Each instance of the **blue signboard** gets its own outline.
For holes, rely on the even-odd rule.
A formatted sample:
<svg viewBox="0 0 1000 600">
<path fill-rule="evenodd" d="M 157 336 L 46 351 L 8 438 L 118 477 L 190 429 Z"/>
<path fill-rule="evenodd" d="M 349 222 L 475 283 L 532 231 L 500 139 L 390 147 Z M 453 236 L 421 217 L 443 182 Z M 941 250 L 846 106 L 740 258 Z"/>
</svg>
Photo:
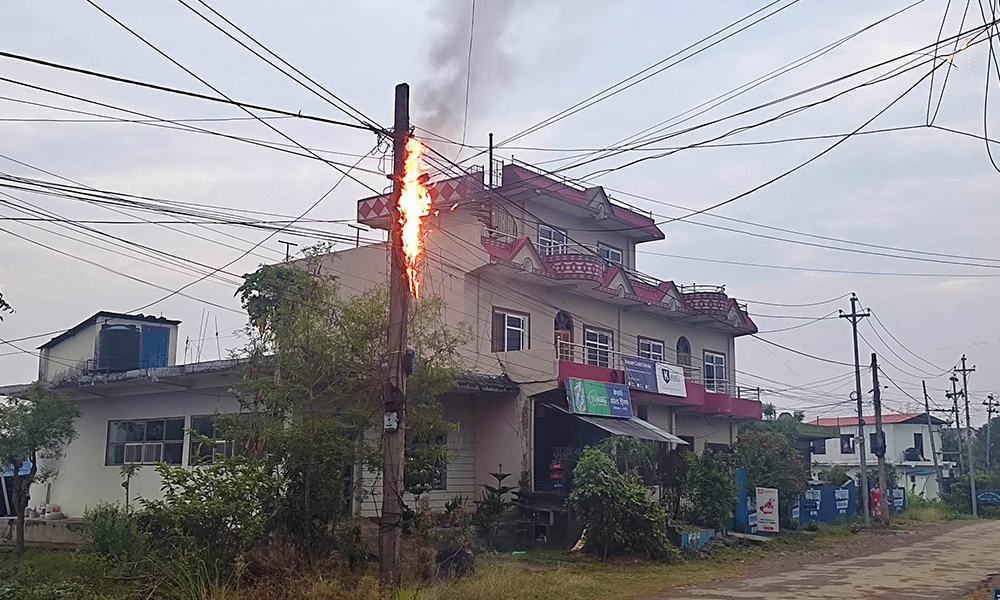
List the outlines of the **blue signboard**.
<svg viewBox="0 0 1000 600">
<path fill-rule="evenodd" d="M 1000 490 L 992 490 L 986 489 L 986 490 L 977 490 L 977 504 L 981 506 L 986 505 L 1000 505 Z"/>
<path fill-rule="evenodd" d="M 632 388 L 655 393 L 657 392 L 656 363 L 650 360 L 622 355 L 621 358 L 627 385 Z"/>
<path fill-rule="evenodd" d="M 799 499 L 799 511 L 798 515 L 800 522 L 804 524 L 810 521 L 821 522 L 830 522 L 839 517 L 853 515 L 856 507 L 856 493 L 854 481 L 849 481 L 842 486 L 819 486 L 808 489 Z M 793 509 L 793 519 L 795 514 Z"/>
</svg>

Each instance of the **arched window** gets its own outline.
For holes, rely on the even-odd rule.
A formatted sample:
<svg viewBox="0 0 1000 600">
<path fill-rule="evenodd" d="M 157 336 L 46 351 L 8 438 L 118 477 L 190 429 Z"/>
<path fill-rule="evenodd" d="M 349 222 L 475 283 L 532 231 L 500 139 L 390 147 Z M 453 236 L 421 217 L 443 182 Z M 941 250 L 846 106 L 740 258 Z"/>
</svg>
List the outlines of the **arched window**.
<svg viewBox="0 0 1000 600">
<path fill-rule="evenodd" d="M 555 342 L 557 346 L 557 352 L 560 360 L 572 361 L 574 353 L 572 345 L 574 328 L 572 315 L 567 311 L 561 310 L 556 313 L 554 321 L 554 332 Z"/>
<path fill-rule="evenodd" d="M 685 367 L 685 372 L 687 373 L 691 364 L 691 347 L 690 343 L 686 337 L 682 336 L 677 340 L 676 347 L 676 358 L 678 365 Z"/>
</svg>

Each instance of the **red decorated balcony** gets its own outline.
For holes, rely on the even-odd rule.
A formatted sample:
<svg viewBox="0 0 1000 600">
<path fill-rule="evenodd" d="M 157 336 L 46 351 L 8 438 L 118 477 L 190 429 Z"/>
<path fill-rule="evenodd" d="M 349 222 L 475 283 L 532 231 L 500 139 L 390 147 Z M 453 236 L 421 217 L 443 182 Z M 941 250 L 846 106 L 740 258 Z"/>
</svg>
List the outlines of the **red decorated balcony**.
<svg viewBox="0 0 1000 600">
<path fill-rule="evenodd" d="M 725 415 L 738 419 L 762 419 L 762 405 L 759 399 L 759 392 L 755 389 L 741 387 L 724 380 L 704 380 L 699 369 L 685 368 L 685 396 L 662 394 L 630 388 L 630 394 L 634 400 L 646 401 L 675 406 L 687 406 L 700 413 Z M 558 345 L 559 367 L 558 378 L 561 387 L 566 377 L 618 383 L 626 383 L 622 358 L 630 355 L 606 349 L 560 341 Z"/>
</svg>

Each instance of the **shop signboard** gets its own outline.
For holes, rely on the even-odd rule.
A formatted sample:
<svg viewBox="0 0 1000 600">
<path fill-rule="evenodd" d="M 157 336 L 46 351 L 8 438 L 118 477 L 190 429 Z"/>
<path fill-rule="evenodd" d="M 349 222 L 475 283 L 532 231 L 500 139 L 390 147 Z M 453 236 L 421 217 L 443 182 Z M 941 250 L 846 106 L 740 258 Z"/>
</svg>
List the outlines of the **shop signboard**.
<svg viewBox="0 0 1000 600">
<path fill-rule="evenodd" d="M 773 488 L 767 488 L 757 487 L 756 492 L 757 518 L 757 532 L 775 533 L 779 533 L 779 506 L 777 489 Z"/>
<path fill-rule="evenodd" d="M 633 416 L 629 391 L 626 385 L 573 378 L 566 378 L 565 383 L 569 412 L 573 413 L 628 418 Z"/>
<path fill-rule="evenodd" d="M 621 358 L 627 384 L 630 388 L 660 394 L 682 397 L 686 397 L 686 388 L 683 368 L 677 365 L 654 361 L 638 357 L 622 356 Z"/>
</svg>

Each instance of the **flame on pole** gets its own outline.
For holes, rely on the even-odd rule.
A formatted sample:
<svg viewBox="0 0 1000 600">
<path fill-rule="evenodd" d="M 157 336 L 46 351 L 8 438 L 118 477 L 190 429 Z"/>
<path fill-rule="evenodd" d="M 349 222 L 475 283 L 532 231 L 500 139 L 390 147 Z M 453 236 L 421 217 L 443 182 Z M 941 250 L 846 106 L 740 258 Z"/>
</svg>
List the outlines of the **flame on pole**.
<svg viewBox="0 0 1000 600">
<path fill-rule="evenodd" d="M 425 185 L 426 178 L 423 162 L 424 145 L 417 138 L 411 137 L 406 141 L 401 193 L 398 200 L 399 220 L 401 231 L 403 255 L 410 292 L 415 297 L 419 296 L 420 287 L 418 261 L 423 252 L 423 219 L 430 213 L 431 203 L 430 193 Z"/>
</svg>

